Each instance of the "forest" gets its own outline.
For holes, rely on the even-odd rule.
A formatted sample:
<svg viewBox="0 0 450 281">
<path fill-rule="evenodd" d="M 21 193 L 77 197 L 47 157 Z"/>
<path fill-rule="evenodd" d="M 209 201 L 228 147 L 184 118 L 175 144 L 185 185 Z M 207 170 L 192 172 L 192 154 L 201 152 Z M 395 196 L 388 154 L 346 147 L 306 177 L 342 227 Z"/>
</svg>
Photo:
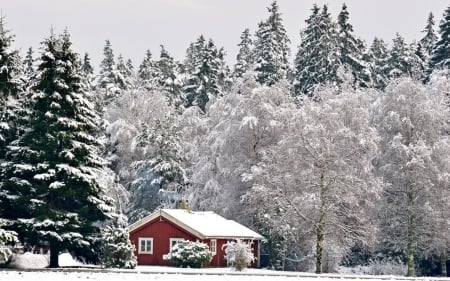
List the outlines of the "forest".
<svg viewBox="0 0 450 281">
<path fill-rule="evenodd" d="M 270 265 L 296 271 L 335 272 L 339 266 L 380 265 L 387 267 L 405 266 L 407 275 L 448 275 L 450 260 L 450 6 L 445 10 L 437 26 L 433 13 L 424 22 L 423 37 L 408 43 L 399 33 L 388 43 L 377 37 L 368 44 L 354 33 L 346 4 L 334 19 L 326 7 L 313 6 L 300 35 L 302 41 L 293 54 L 276 0 L 267 9 L 268 13 L 253 32 L 246 28 L 240 36 L 239 51 L 233 66 L 225 62 L 226 51 L 202 34 L 190 44 L 182 61 L 176 61 L 162 44 L 158 57 L 147 51 L 138 67 L 120 54 L 116 56 L 111 42 L 106 39 L 100 67 L 95 72 L 88 53 L 80 54 L 73 50 L 69 29 L 58 35 L 51 31 L 37 52 L 30 47 L 23 58 L 14 45 L 14 35 L 1 17 L 0 26 L 0 242 L 34 245 L 45 243 L 51 248 L 50 267 L 58 267 L 58 253 L 68 250 L 92 262 L 108 263 L 116 244 L 131 253 L 126 226 L 161 208 L 172 208 L 178 200 L 188 200 L 191 210 L 209 210 L 239 222 L 262 234 L 266 239 L 262 248 Z M 120 257 L 119 267 L 131 267 L 133 257 Z"/>
</svg>

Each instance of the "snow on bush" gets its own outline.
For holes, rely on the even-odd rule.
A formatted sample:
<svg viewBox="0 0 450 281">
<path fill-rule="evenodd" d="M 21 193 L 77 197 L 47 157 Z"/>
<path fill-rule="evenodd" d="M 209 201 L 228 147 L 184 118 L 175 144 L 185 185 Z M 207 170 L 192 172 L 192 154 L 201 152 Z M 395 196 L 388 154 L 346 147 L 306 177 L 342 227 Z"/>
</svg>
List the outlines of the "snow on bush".
<svg viewBox="0 0 450 281">
<path fill-rule="evenodd" d="M 168 255 L 168 259 L 172 262 L 173 265 L 183 267 L 199 268 L 212 261 L 212 254 L 207 244 L 199 242 L 187 241 L 181 241 L 173 246 L 171 251 Z"/>
<path fill-rule="evenodd" d="M 5 263 L 6 263 L 10 260 L 12 256 L 12 252 L 8 247 L 4 246 L 3 245 L 8 243 L 17 241 L 16 233 L 14 232 L 5 230 L 0 228 L 0 264 Z"/>
<path fill-rule="evenodd" d="M 255 259 L 253 252 L 252 253 L 251 243 L 247 243 L 239 239 L 235 240 L 237 241 L 230 242 L 223 246 L 225 249 L 225 253 L 226 253 L 225 257 L 227 260 L 228 264 L 232 264 L 232 265 L 237 271 L 241 271 L 252 263 Z"/>
<path fill-rule="evenodd" d="M 104 266 L 110 268 L 123 268 L 132 269 L 136 267 L 137 261 L 134 252 L 135 248 L 129 239 L 129 234 L 127 229 L 122 227 L 106 226 L 103 231 L 102 237 L 103 241 L 102 257 L 101 259 Z"/>
</svg>

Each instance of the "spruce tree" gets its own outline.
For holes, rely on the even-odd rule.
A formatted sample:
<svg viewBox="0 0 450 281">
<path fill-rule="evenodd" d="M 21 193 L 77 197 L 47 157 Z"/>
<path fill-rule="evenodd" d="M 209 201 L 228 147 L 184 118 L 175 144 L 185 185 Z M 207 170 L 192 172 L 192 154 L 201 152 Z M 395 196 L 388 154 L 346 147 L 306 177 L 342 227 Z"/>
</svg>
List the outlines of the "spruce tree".
<svg viewBox="0 0 450 281">
<path fill-rule="evenodd" d="M 177 109 L 181 106 L 182 100 L 181 93 L 182 87 L 181 83 L 178 78 L 177 64 L 175 63 L 174 59 L 164 47 L 162 44 L 159 59 L 156 63 L 156 68 L 157 85 L 158 89 L 164 93 L 168 99 L 170 105 L 174 105 Z"/>
<path fill-rule="evenodd" d="M 429 56 L 430 56 L 434 46 L 438 38 L 434 29 L 435 22 L 434 20 L 434 16 L 431 12 L 428 17 L 426 27 L 421 32 L 425 33 L 424 37 L 420 39 L 419 43 L 425 53 L 427 60 Z"/>
<path fill-rule="evenodd" d="M 97 99 L 99 104 L 97 106 L 102 107 L 116 100 L 118 95 L 120 95 L 121 89 L 124 89 L 125 85 L 125 82 L 117 69 L 117 66 L 115 60 L 114 55 L 110 41 L 106 40 L 105 46 L 103 51 L 104 57 L 101 63 L 100 68 L 100 72 L 97 81 L 96 89 L 97 89 L 100 95 Z"/>
<path fill-rule="evenodd" d="M 24 73 L 27 78 L 31 78 L 33 75 L 35 70 L 34 66 L 34 62 L 33 51 L 32 47 L 29 47 L 26 54 L 24 61 Z"/>
<path fill-rule="evenodd" d="M 4 18 L 0 16 L 0 159 L 3 159 L 6 146 L 15 138 L 16 130 L 16 121 L 19 108 L 16 107 L 17 103 L 16 100 L 18 99 L 24 83 L 22 76 L 23 70 L 22 62 L 18 50 L 12 50 L 11 45 L 14 40 L 14 36 L 9 34 L 9 31 L 5 29 Z"/>
<path fill-rule="evenodd" d="M 424 65 L 421 59 L 416 55 L 415 51 L 415 47 L 412 47 L 406 43 L 404 39 L 398 32 L 393 40 L 393 45 L 390 51 L 385 68 L 385 72 L 390 79 L 399 77 L 408 76 L 418 78 L 422 76 L 422 72 L 424 69 Z"/>
<path fill-rule="evenodd" d="M 338 56 L 337 47 L 336 28 L 328 11 L 328 7 L 324 5 L 321 13 L 317 5 L 313 5 L 312 14 L 306 21 L 307 27 L 301 33 L 301 41 L 294 64 L 295 64 L 294 85 L 296 94 L 306 93 L 310 93 L 315 85 L 337 81 L 337 70 L 341 63 Z"/>
<path fill-rule="evenodd" d="M 207 43 L 203 36 L 200 36 L 195 43 L 190 46 L 187 52 L 186 66 L 187 74 L 187 80 L 184 86 L 185 102 L 186 107 L 194 106 L 199 106 L 202 111 L 206 113 L 206 105 L 210 98 L 210 96 L 219 96 L 227 85 L 228 75 L 228 69 L 224 60 L 224 53 L 223 48 L 218 50 L 211 38 Z"/>
<path fill-rule="evenodd" d="M 57 37 L 53 34 L 43 42 L 42 51 L 34 85 L 26 94 L 23 105 L 28 108 L 30 114 L 23 117 L 21 121 L 28 128 L 8 147 L 2 172 L 6 180 L 2 185 L 2 192 L 0 196 L 0 214 L 11 222 L 11 228 L 17 232 L 22 243 L 33 245 L 47 242 L 50 248 L 50 267 L 58 267 L 58 254 L 65 249 L 77 249 L 90 246 L 93 240 L 100 232 L 95 223 L 106 219 L 112 208 L 112 200 L 105 195 L 105 186 L 100 185 L 98 176 L 104 167 L 104 161 L 99 155 L 100 143 L 94 135 L 98 130 L 98 118 L 89 99 L 89 93 L 85 92 L 82 77 L 81 63 L 76 53 L 72 49 L 68 31 Z"/>
<path fill-rule="evenodd" d="M 269 16 L 265 21 L 260 23 L 256 32 L 255 53 L 255 70 L 258 82 L 265 85 L 272 85 L 279 81 L 287 78 L 287 74 L 289 70 L 289 63 L 290 49 L 289 47 L 290 41 L 282 21 L 281 14 L 279 11 L 279 6 L 275 0 L 268 9 Z"/>
<path fill-rule="evenodd" d="M 354 82 L 356 86 L 369 87 L 372 85 L 371 76 L 368 65 L 364 60 L 363 57 L 366 52 L 364 42 L 353 35 L 353 26 L 349 22 L 349 15 L 346 4 L 343 4 L 342 9 L 338 17 L 338 49 L 340 58 L 340 62 L 350 70 L 354 78 Z"/>
<path fill-rule="evenodd" d="M 90 76 L 94 74 L 94 70 L 92 64 L 91 65 L 91 60 L 88 53 L 85 53 L 84 55 L 81 69 L 85 76 Z"/>
<path fill-rule="evenodd" d="M 369 57 L 371 62 L 371 68 L 373 84 L 375 88 L 380 89 L 384 89 L 387 84 L 389 79 L 386 71 L 385 64 L 387 63 L 389 52 L 387 45 L 383 40 L 375 37 L 370 47 L 369 53 Z"/>
<path fill-rule="evenodd" d="M 156 71 L 155 67 L 155 63 L 152 58 L 152 54 L 151 54 L 150 50 L 146 50 L 145 56 L 142 63 L 140 64 L 138 72 L 139 85 L 144 88 L 148 90 L 151 90 L 155 88 L 155 83 L 156 78 L 155 71 Z"/>
<path fill-rule="evenodd" d="M 132 67 L 132 63 L 128 62 L 129 61 L 125 62 L 123 57 L 120 53 L 117 60 L 117 67 L 118 73 L 123 84 L 121 85 L 121 89 L 124 90 L 128 90 L 134 88 L 135 83 L 134 79 L 134 75 Z"/>
<path fill-rule="evenodd" d="M 439 38 L 433 48 L 430 59 L 429 64 L 429 68 L 428 72 L 430 73 L 436 69 L 450 69 L 450 5 L 445 11 L 443 17 L 439 25 Z"/>
<path fill-rule="evenodd" d="M 253 47 L 253 41 L 252 41 L 249 29 L 247 27 L 241 35 L 240 39 L 242 39 L 238 45 L 239 47 L 239 51 L 236 58 L 236 63 L 234 67 L 234 71 L 233 76 L 236 77 L 242 77 L 244 73 L 248 71 L 253 69 L 254 60 Z"/>
</svg>

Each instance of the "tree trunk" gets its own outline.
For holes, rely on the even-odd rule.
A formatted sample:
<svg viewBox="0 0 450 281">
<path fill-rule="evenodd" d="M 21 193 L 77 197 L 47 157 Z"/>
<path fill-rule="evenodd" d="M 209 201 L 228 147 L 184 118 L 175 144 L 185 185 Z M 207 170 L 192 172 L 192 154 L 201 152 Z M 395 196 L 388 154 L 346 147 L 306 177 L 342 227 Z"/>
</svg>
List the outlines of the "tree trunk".
<svg viewBox="0 0 450 281">
<path fill-rule="evenodd" d="M 320 187 L 319 185 L 320 191 L 320 200 L 319 205 L 320 203 L 319 212 L 319 218 L 316 229 L 317 238 L 316 245 L 316 273 L 320 274 L 322 271 L 323 248 L 324 238 L 324 221 L 325 217 L 324 186 L 324 176 L 322 172 L 320 179 Z"/>
<path fill-rule="evenodd" d="M 416 275 L 415 269 L 415 265 L 414 258 L 415 260 L 414 238 L 414 221 L 413 208 L 414 202 L 413 193 L 410 189 L 409 191 L 409 185 L 407 188 L 407 201 L 408 199 L 407 206 L 408 210 L 407 211 L 407 263 L 407 276 L 411 277 Z"/>
<path fill-rule="evenodd" d="M 446 266 L 447 258 L 446 251 L 445 248 L 441 254 L 440 258 L 441 268 L 441 277 L 447 277 L 447 270 Z"/>
<path fill-rule="evenodd" d="M 59 255 L 60 249 L 58 244 L 56 243 L 50 243 L 50 261 L 49 268 L 58 268 L 59 266 Z"/>
</svg>

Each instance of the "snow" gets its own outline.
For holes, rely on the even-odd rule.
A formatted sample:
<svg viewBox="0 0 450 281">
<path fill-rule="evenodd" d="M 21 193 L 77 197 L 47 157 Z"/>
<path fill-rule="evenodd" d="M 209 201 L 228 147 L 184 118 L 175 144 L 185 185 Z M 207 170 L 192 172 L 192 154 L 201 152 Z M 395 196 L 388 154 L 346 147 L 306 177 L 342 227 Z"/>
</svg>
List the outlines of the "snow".
<svg viewBox="0 0 450 281">
<path fill-rule="evenodd" d="M 0 280 L 29 281 L 41 280 L 52 281 L 74 281 L 85 280 L 98 281 L 102 280 L 115 281 L 148 281 L 152 280 L 165 281 L 236 281 L 240 280 L 253 281 L 288 281 L 296 280 L 309 281 L 348 280 L 356 281 L 363 280 L 400 280 L 404 281 L 409 280 L 437 280 L 437 278 L 412 278 L 388 276 L 367 276 L 349 275 L 323 274 L 319 276 L 315 274 L 308 273 L 285 272 L 253 269 L 242 272 L 236 272 L 228 268 L 185 269 L 180 268 L 158 267 L 139 267 L 134 270 L 112 270 L 90 269 L 77 270 L 71 269 L 64 269 L 29 271 L 12 271 L 8 270 L 0 271 Z M 445 281 L 450 280 L 450 278 L 439 278 L 439 280 Z"/>
<path fill-rule="evenodd" d="M 246 227 L 232 220 L 228 220 L 221 216 L 213 212 L 205 211 L 201 212 L 184 210 L 182 209 L 162 209 L 128 227 L 132 230 L 159 216 L 159 212 L 161 215 L 185 228 L 189 231 L 199 235 L 203 238 L 239 238 L 258 239 L 262 239 L 262 236 Z"/>
</svg>

